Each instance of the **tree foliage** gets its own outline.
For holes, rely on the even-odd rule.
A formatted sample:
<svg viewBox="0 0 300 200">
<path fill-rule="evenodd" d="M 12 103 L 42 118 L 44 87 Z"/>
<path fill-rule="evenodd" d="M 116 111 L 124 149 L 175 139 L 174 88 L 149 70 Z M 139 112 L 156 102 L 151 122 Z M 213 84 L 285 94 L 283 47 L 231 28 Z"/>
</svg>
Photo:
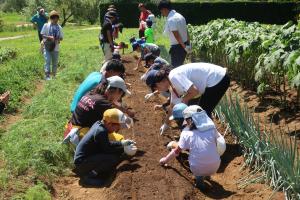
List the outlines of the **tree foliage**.
<svg viewBox="0 0 300 200">
<path fill-rule="evenodd" d="M 98 8 L 99 0 L 2 0 L 2 6 L 4 11 L 11 11 L 24 12 L 28 16 L 35 14 L 37 7 L 41 6 L 45 8 L 49 13 L 51 10 L 55 10 L 59 12 L 61 16 L 61 22 L 63 26 L 71 19 L 76 22 L 80 22 L 86 20 L 92 24 L 94 24 L 98 18 Z"/>
</svg>

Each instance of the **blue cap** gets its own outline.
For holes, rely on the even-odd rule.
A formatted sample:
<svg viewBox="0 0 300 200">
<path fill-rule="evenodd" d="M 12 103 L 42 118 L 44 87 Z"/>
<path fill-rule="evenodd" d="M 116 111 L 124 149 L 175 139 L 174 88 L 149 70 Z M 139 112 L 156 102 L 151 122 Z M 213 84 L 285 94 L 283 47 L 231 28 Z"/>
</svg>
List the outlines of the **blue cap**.
<svg viewBox="0 0 300 200">
<path fill-rule="evenodd" d="M 159 71 L 157 70 L 150 70 L 152 71 L 148 72 L 147 76 L 146 83 L 152 90 L 154 90 L 153 86 L 154 87 L 156 83 L 156 76 Z"/>
<path fill-rule="evenodd" d="M 180 104 L 177 104 L 173 107 L 172 116 L 171 115 L 169 119 L 172 120 L 178 119 L 182 119 L 184 118 L 183 113 L 184 110 L 188 107 L 187 105 L 183 103 L 178 103 Z"/>
</svg>

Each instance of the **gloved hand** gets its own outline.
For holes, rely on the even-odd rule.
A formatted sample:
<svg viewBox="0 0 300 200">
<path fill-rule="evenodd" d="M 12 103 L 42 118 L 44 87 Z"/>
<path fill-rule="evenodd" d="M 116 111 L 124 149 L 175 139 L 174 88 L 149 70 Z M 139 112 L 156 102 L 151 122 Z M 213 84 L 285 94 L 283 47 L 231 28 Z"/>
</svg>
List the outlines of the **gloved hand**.
<svg viewBox="0 0 300 200">
<path fill-rule="evenodd" d="M 137 144 L 132 140 L 125 139 L 127 140 L 122 140 L 121 143 L 123 147 L 128 146 L 133 144 Z"/>
<path fill-rule="evenodd" d="M 140 79 L 143 81 L 146 81 L 146 74 L 143 74 Z"/>
<path fill-rule="evenodd" d="M 147 101 L 156 94 L 153 93 L 150 93 L 145 95 L 145 100 Z"/>
<path fill-rule="evenodd" d="M 161 126 L 160 131 L 160 135 L 164 135 L 162 134 L 170 127 L 165 123 Z"/>
<path fill-rule="evenodd" d="M 192 47 L 189 45 L 188 44 L 185 48 L 185 50 L 189 55 L 192 51 Z"/>
<path fill-rule="evenodd" d="M 129 156 L 134 156 L 135 155 L 137 151 L 137 146 L 136 148 L 135 144 L 130 144 L 132 145 L 124 146 L 124 152 Z"/>
</svg>

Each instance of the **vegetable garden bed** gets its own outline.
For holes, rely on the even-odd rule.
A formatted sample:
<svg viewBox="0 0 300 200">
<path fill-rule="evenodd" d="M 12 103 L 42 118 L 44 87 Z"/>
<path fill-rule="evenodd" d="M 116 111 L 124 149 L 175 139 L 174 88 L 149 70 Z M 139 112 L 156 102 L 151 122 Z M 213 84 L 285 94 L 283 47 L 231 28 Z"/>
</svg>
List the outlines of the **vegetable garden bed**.
<svg viewBox="0 0 300 200">
<path fill-rule="evenodd" d="M 247 88 L 256 89 L 258 93 L 263 97 L 264 93 L 270 89 L 275 90 L 277 94 L 281 97 L 281 101 L 284 106 L 287 106 L 287 90 L 292 89 L 298 92 L 296 102 L 299 103 L 300 95 L 300 28 L 296 25 L 290 22 L 282 26 L 276 25 L 264 25 L 256 22 L 252 23 L 242 21 L 238 21 L 233 19 L 223 20 L 220 19 L 212 21 L 206 25 L 196 27 L 190 26 L 189 28 L 192 38 L 192 43 L 194 47 L 194 57 L 198 58 L 202 61 L 207 61 L 221 65 L 228 68 L 232 77 Z"/>
</svg>

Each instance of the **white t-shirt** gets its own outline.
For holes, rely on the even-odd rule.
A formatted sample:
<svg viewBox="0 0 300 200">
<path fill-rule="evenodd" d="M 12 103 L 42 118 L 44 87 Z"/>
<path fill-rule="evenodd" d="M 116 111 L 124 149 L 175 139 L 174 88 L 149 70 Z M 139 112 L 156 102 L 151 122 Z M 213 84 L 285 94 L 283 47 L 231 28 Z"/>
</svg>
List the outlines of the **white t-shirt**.
<svg viewBox="0 0 300 200">
<path fill-rule="evenodd" d="M 45 24 L 44 25 L 41 31 L 41 34 L 46 36 L 50 36 L 50 32 L 52 31 L 50 31 L 52 24 L 51 26 L 51 22 L 49 22 Z M 61 39 L 65 38 L 64 37 L 63 31 L 61 26 L 58 24 L 57 23 L 58 31 L 58 35 L 59 33 L 58 37 Z M 56 45 L 54 51 L 59 51 L 60 46 L 60 42 L 58 41 L 56 41 Z M 42 40 L 45 41 L 45 39 Z"/>
<path fill-rule="evenodd" d="M 216 85 L 223 79 L 226 74 L 226 68 L 217 65 L 206 63 L 189 63 L 191 64 L 186 64 L 178 67 L 172 70 L 169 75 L 169 79 L 179 96 L 185 95 L 191 86 L 194 85 L 199 91 L 202 95 L 204 93 L 206 88 L 212 87 Z M 171 101 L 174 105 L 182 101 L 175 94 L 172 90 L 172 96 Z"/>
<path fill-rule="evenodd" d="M 217 151 L 217 146 L 216 142 L 218 134 L 216 129 L 212 129 L 202 132 L 204 131 L 195 130 L 191 131 L 186 128 L 182 131 L 178 145 L 181 149 L 185 150 L 189 150 L 190 154 L 189 155 L 189 160 L 190 168 L 192 172 L 195 176 L 209 176 L 217 172 L 221 162 L 220 157 Z"/>
<path fill-rule="evenodd" d="M 174 35 L 172 32 L 173 31 L 178 31 L 180 35 L 183 42 L 187 42 L 188 38 L 187 31 L 187 26 L 185 18 L 179 13 L 178 14 L 175 10 L 171 10 L 168 16 L 167 17 L 167 21 L 165 27 L 164 33 L 169 36 L 170 41 L 171 45 L 175 45 L 179 44 Z"/>
</svg>

